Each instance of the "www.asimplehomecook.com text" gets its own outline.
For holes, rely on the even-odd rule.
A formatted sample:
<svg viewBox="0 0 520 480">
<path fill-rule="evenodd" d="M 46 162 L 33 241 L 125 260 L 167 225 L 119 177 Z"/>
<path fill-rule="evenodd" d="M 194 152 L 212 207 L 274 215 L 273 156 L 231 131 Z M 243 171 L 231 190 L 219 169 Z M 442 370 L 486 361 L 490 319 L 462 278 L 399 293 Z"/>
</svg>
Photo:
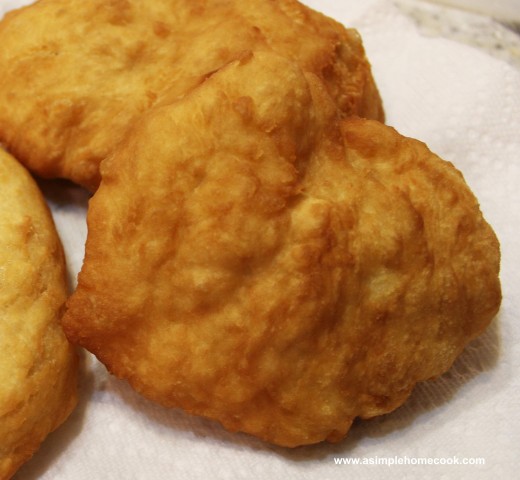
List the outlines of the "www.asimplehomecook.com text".
<svg viewBox="0 0 520 480">
<path fill-rule="evenodd" d="M 459 457 L 455 456 L 449 457 L 412 457 L 404 456 L 382 457 L 374 456 L 376 457 L 334 457 L 334 463 L 337 465 L 419 465 L 485 465 L 485 458 L 479 457 Z"/>
</svg>

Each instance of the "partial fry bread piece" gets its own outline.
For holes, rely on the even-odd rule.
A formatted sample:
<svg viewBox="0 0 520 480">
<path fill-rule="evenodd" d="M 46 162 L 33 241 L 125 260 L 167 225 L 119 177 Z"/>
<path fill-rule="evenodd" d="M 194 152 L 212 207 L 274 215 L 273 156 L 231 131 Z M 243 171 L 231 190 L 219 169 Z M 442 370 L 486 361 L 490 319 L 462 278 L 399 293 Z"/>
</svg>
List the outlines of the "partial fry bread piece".
<svg viewBox="0 0 520 480">
<path fill-rule="evenodd" d="M 389 412 L 403 403 L 417 383 L 445 372 L 467 343 L 483 331 L 500 307 L 499 244 L 458 170 L 429 151 L 423 143 L 402 136 L 379 122 L 359 119 L 342 120 L 320 79 L 272 53 L 258 53 L 224 67 L 179 101 L 151 111 L 130 131 L 114 155 L 102 164 L 102 182 L 89 207 L 86 255 L 77 290 L 69 300 L 63 326 L 69 338 L 94 353 L 115 375 L 128 380 L 135 389 L 154 401 L 220 421 L 227 429 L 247 432 L 279 445 L 289 446 L 341 440 L 357 416 L 367 418 Z"/>
<path fill-rule="evenodd" d="M 61 245 L 48 209 L 38 188 L 28 173 L 18 162 L 0 149 L 0 480 L 9 479 L 23 463 L 31 457 L 48 434 L 64 422 L 76 403 L 77 356 L 64 334 L 59 322 L 67 294 L 64 259 Z"/>
<path fill-rule="evenodd" d="M 144 2 L 140 0 L 41 0 L 33 5 L 7 14 L 0 27 L 0 140 L 30 169 L 44 177 L 65 177 L 95 191 L 99 182 L 99 163 L 112 152 L 128 127 L 145 111 L 167 97 L 183 95 L 210 74 L 235 58 L 245 50 L 272 50 L 296 61 L 305 70 L 317 74 L 326 84 L 328 90 L 345 115 L 358 115 L 378 119 L 384 118 L 381 102 L 359 34 L 293 0 L 157 0 Z"/>
</svg>

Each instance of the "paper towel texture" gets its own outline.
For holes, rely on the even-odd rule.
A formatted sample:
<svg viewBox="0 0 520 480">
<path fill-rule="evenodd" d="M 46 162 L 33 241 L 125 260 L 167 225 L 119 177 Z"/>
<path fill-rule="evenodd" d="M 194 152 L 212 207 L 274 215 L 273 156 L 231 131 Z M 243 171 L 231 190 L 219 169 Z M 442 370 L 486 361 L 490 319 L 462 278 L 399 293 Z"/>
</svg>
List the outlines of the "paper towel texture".
<svg viewBox="0 0 520 480">
<path fill-rule="evenodd" d="M 336 18 L 346 25 L 359 28 L 385 104 L 388 123 L 406 135 L 424 140 L 432 150 L 461 170 L 481 204 L 482 211 L 501 241 L 503 302 L 501 312 L 487 331 L 467 348 L 449 372 L 437 380 L 419 385 L 405 406 L 384 417 L 355 424 L 344 443 L 286 450 L 273 447 L 246 435 L 226 433 L 218 424 L 159 407 L 140 397 L 124 383 L 108 375 L 103 366 L 88 356 L 81 386 L 82 402 L 68 423 L 51 435 L 38 454 L 19 472 L 16 479 L 146 479 L 179 478 L 256 479 L 415 478 L 466 479 L 514 478 L 520 466 L 517 447 L 520 443 L 520 376 L 515 373 L 520 361 L 518 314 L 520 295 L 518 228 L 520 221 L 520 194 L 517 188 L 520 178 L 520 71 L 472 47 L 443 38 L 422 37 L 415 25 L 390 0 L 342 1 L 309 0 L 304 3 Z M 50 181 L 41 183 L 54 215 L 66 252 L 72 284 L 81 265 L 86 230 L 85 217 L 89 194 L 71 184 Z M 0 13 L 31 1 L 1 0 Z M 485 465 L 455 465 L 481 457 Z M 335 464 L 346 461 L 372 463 L 368 465 Z M 438 464 L 417 465 L 422 461 Z M 402 463 L 390 466 L 383 463 Z"/>
</svg>

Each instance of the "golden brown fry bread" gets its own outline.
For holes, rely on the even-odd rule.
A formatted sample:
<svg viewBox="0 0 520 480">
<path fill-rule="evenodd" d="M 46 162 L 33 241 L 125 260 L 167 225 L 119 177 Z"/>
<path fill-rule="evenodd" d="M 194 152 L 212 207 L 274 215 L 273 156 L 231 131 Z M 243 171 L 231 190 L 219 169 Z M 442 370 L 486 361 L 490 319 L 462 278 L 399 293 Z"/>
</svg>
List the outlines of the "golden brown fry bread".
<svg viewBox="0 0 520 480">
<path fill-rule="evenodd" d="M 355 417 L 371 417 L 391 411 L 404 402 L 416 383 L 446 371 L 466 344 L 485 329 L 500 304 L 499 245 L 459 171 L 430 152 L 425 145 L 375 121 L 356 119 L 341 121 L 318 78 L 271 54 L 262 53 L 228 65 L 178 102 L 150 111 L 130 132 L 115 154 L 102 164 L 102 184 L 92 199 L 88 215 L 89 230 L 84 264 L 63 322 L 68 337 L 93 352 L 116 375 L 126 379 L 142 394 L 162 404 L 218 420 L 228 429 L 247 432 L 279 445 L 290 446 L 343 438 Z"/>
<path fill-rule="evenodd" d="M 0 140 L 30 169 L 44 177 L 65 177 L 94 190 L 99 182 L 98 164 L 112 151 L 128 127 L 141 113 L 162 100 L 166 89 L 173 86 L 167 97 L 182 95 L 209 74 L 240 55 L 245 50 L 272 50 L 297 61 L 303 69 L 314 73 L 324 80 L 328 90 L 344 113 L 382 119 L 384 113 L 359 34 L 293 0 L 169 0 L 41 0 L 32 6 L 9 13 L 0 25 Z"/>
<path fill-rule="evenodd" d="M 8 479 L 37 449 L 46 436 L 66 419 L 76 403 L 77 357 L 64 335 L 59 322 L 66 296 L 65 266 L 62 248 L 46 205 L 34 181 L 21 165 L 0 148 L 0 480 Z"/>
</svg>

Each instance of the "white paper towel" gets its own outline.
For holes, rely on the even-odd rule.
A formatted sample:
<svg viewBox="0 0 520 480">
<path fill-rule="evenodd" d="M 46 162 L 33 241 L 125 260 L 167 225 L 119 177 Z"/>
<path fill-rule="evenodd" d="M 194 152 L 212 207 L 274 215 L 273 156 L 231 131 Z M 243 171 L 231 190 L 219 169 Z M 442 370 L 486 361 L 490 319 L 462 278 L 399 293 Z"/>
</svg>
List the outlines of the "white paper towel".
<svg viewBox="0 0 520 480">
<path fill-rule="evenodd" d="M 388 122 L 402 133 L 425 141 L 433 151 L 456 164 L 481 202 L 481 209 L 498 234 L 502 247 L 502 279 L 504 299 L 501 312 L 487 331 L 466 349 L 449 372 L 435 381 L 419 385 L 405 405 L 393 413 L 373 420 L 356 422 L 346 440 L 336 445 L 320 445 L 289 450 L 271 446 L 246 435 L 226 433 L 218 424 L 154 405 L 133 392 L 125 383 L 108 375 L 103 366 L 88 356 L 81 382 L 81 403 L 68 422 L 50 436 L 35 457 L 18 472 L 17 480 L 166 479 L 336 479 L 345 478 L 368 479 L 390 478 L 409 479 L 516 479 L 519 470 L 520 420 L 520 375 L 515 371 L 520 361 L 518 313 L 520 296 L 518 227 L 520 223 L 520 70 L 475 49 L 447 39 L 422 37 L 414 24 L 390 0 L 346 1 L 308 0 L 304 2 L 361 31 L 386 108 Z M 42 182 L 65 247 L 72 283 L 81 265 L 86 229 L 85 218 L 88 194 L 66 183 Z M 0 15 L 11 8 L 32 2 L 25 0 L 0 0 Z M 337 465 L 335 459 L 373 463 L 368 465 Z M 485 465 L 450 464 L 483 457 Z M 420 462 L 439 463 L 435 465 L 416 465 Z M 403 465 L 377 464 L 386 461 Z"/>
</svg>

